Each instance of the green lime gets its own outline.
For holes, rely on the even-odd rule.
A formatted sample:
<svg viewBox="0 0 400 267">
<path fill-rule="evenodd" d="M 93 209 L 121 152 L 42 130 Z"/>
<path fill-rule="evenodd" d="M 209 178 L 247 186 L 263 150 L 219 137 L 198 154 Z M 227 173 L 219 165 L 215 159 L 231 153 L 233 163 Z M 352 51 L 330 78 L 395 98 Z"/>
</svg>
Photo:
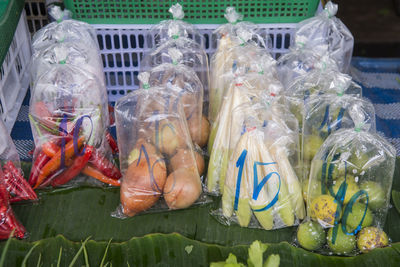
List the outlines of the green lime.
<svg viewBox="0 0 400 267">
<path fill-rule="evenodd" d="M 303 223 L 299 225 L 297 232 L 297 239 L 300 245 L 304 248 L 308 250 L 316 250 L 322 247 L 322 246 L 325 242 L 325 232 L 322 226 L 316 222 L 310 221 Z"/>
</svg>

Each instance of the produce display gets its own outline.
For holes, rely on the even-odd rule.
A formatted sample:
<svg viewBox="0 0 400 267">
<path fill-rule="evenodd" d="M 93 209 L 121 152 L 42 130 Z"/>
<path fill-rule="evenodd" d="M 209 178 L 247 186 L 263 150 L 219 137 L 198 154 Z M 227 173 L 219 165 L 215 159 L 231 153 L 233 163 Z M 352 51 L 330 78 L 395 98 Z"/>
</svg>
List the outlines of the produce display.
<svg viewBox="0 0 400 267">
<path fill-rule="evenodd" d="M 94 30 L 87 24 L 70 20 L 61 20 L 63 12 L 56 7 L 51 10 L 61 19 L 48 25 L 35 34 L 33 44 L 34 50 L 32 70 L 32 85 L 29 116 L 35 144 L 35 148 L 32 167 L 29 182 L 33 188 L 56 187 L 68 187 L 86 184 L 95 185 L 110 185 L 119 186 L 121 174 L 113 160 L 112 150 L 115 152 L 116 144 L 108 131 L 109 123 L 108 99 L 105 84 L 102 63 L 100 62 L 99 51 L 95 37 Z"/>
<path fill-rule="evenodd" d="M 308 181 L 311 162 L 322 144 L 328 137 L 332 133 L 343 128 L 353 128 L 356 126 L 349 113 L 355 110 L 365 116 L 371 125 L 369 130 L 373 132 L 375 131 L 375 111 L 371 102 L 367 100 L 356 97 L 352 95 L 346 95 L 340 92 L 337 94 L 327 94 L 316 97 L 310 99 L 305 106 L 304 118 L 302 132 L 302 153 L 301 155 L 304 174 L 303 172 L 302 181 Z"/>
<path fill-rule="evenodd" d="M 183 106 L 178 96 L 182 89 L 173 85 L 168 87 L 148 87 L 144 89 L 139 89 L 118 100 L 115 108 L 117 132 L 119 143 L 121 169 L 123 174 L 120 196 L 121 204 L 116 213 L 117 216 L 133 216 L 154 206 L 162 196 L 169 209 L 181 209 L 191 206 L 200 196 L 202 192 L 202 183 L 199 175 L 204 167 L 204 158 L 194 149 L 185 117 Z"/>
<path fill-rule="evenodd" d="M 362 252 L 367 252 L 373 248 L 387 246 L 389 237 L 382 231 L 389 205 L 392 182 L 395 165 L 396 152 L 393 146 L 377 134 L 368 131 L 371 126 L 371 115 L 359 106 L 351 106 L 348 112 L 356 127 L 349 129 L 341 129 L 331 134 L 324 142 L 312 161 L 307 194 L 307 209 L 308 219 L 299 227 L 297 235 L 297 242 L 306 249 L 341 255 L 352 255 L 357 253 L 356 247 Z M 327 228 L 326 243 L 322 242 L 324 234 Z"/>
<path fill-rule="evenodd" d="M 305 217 L 305 210 L 300 183 L 294 169 L 298 136 L 297 120 L 286 109 L 275 102 L 270 102 L 264 97 L 264 102 L 249 102 L 241 105 L 234 109 L 232 116 L 231 136 L 236 135 L 231 139 L 232 154 L 229 158 L 222 198 L 222 220 L 227 223 L 234 221 L 238 223 L 243 227 L 259 227 L 268 230 L 291 226 L 296 224 Z"/>
<path fill-rule="evenodd" d="M 208 151 L 210 154 L 210 159 L 207 177 L 207 191 L 218 195 L 222 193 L 224 184 L 228 161 L 232 152 L 227 141 L 230 139 L 231 115 L 234 108 L 249 101 L 253 98 L 259 98 L 263 92 L 267 94 L 275 96 L 279 94 L 283 91 L 283 87 L 276 77 L 275 62 L 265 49 L 259 46 L 252 39 L 254 32 L 244 28 L 239 32 L 237 37 L 229 37 L 236 45 L 227 48 L 229 52 L 224 56 L 223 48 L 224 42 L 221 38 L 218 50 L 212 61 L 215 69 L 212 69 L 212 88 L 210 92 L 210 111 L 209 115 L 211 123 L 211 130 L 208 145 Z M 218 75 L 225 71 L 226 73 Z"/>
<path fill-rule="evenodd" d="M 280 228 L 297 227 L 293 244 L 313 252 L 329 255 L 352 256 L 390 245 L 390 237 L 383 230 L 389 207 L 396 157 L 396 149 L 376 132 L 375 108 L 371 102 L 362 98 L 362 88 L 347 74 L 353 50 L 353 36 L 342 22 L 335 17 L 337 6 L 329 1 L 319 14 L 299 24 L 288 53 L 275 60 L 268 51 L 271 42 L 269 34 L 260 34 L 257 24 L 240 21 L 244 18 L 232 7 L 226 8 L 225 17 L 228 22 L 215 29 L 216 43 L 205 40 L 196 27 L 183 21 L 184 13 L 181 4 L 172 5 L 169 10 L 174 19 L 161 21 L 144 34 L 149 49 L 141 55 L 140 72 L 137 77 L 139 88 L 118 99 L 114 108 L 109 105 L 105 79 L 96 32 L 89 24 L 69 19 L 70 13 L 57 7 L 50 8 L 50 13 L 57 20 L 40 29 L 32 38 L 31 91 L 29 118 L 35 145 L 29 180 L 24 178 L 16 148 L 4 126 L 0 121 L 0 240 L 12 236 L 20 239 L 28 237 L 26 230 L 13 213 L 11 203 L 37 202 L 36 188 L 41 194 L 54 193 L 54 188 L 91 187 L 115 187 L 110 191 L 119 192 L 120 203 L 111 216 L 122 219 L 133 216 L 135 221 L 143 213 L 184 209 L 216 199 L 220 200 L 209 213 L 225 227 L 259 228 L 261 235 Z M 256 241 L 249 248 L 248 266 L 262 266 L 266 246 Z M 212 266 L 240 265 L 235 255 L 230 254 L 225 262 L 213 262 Z M 279 257 L 271 254 L 264 266 L 279 266 Z M 209 67 L 205 44 L 216 48 Z M 115 122 L 118 144 L 111 134 L 110 128 Z M 183 248 L 189 255 L 194 247 Z M 114 159 L 119 156 L 119 168 Z"/>
<path fill-rule="evenodd" d="M 174 20 L 162 22 L 151 30 L 155 32 L 156 42 L 156 47 L 145 55 L 141 65 L 142 71 L 139 75 L 140 88 L 117 101 L 115 109 L 117 136 L 119 141 L 120 163 L 123 176 L 121 185 L 120 196 L 121 205 L 113 215 L 119 217 L 130 217 L 147 210 L 181 209 L 189 207 L 193 204 L 205 201 L 201 176 L 206 168 L 201 147 L 207 144 L 209 132 L 209 124 L 202 106 L 207 103 L 208 77 L 208 60 L 205 51 L 199 43 L 189 38 L 189 34 L 195 34 L 192 26 L 179 20 L 184 16 L 181 5 L 177 4 L 171 7 L 170 12 L 174 15 Z"/>
<path fill-rule="evenodd" d="M 38 200 L 37 195 L 25 179 L 22 171 L 20 167 L 20 160 L 13 142 L 2 120 L 0 122 L 0 199 L 0 240 L 9 238 L 13 231 L 13 236 L 21 239 L 26 237 L 27 233 L 23 225 L 18 221 L 9 203 L 32 201 Z"/>
</svg>

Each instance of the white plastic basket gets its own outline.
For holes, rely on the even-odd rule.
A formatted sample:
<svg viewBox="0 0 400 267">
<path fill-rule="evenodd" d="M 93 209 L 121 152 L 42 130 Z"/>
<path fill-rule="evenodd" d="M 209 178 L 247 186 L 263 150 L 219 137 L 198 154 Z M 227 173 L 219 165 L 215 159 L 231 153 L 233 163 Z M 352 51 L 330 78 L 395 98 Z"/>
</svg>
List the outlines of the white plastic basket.
<svg viewBox="0 0 400 267">
<path fill-rule="evenodd" d="M 140 67 L 140 62 L 145 52 L 151 49 L 154 45 L 154 40 L 146 40 L 146 34 L 152 25 L 137 25 L 133 24 L 125 25 L 106 25 L 94 24 L 93 26 L 97 31 L 97 35 L 104 66 L 104 70 L 106 78 L 106 83 L 110 102 L 115 101 L 129 91 L 137 89 L 139 84 L 137 77 Z M 297 24 L 263 24 L 258 26 L 263 29 L 261 34 L 265 39 L 268 35 L 271 39 L 271 45 L 268 49 L 272 55 L 276 58 L 283 54 L 288 52 L 288 48 L 292 41 L 292 36 Z M 209 58 L 215 52 L 215 36 L 211 33 L 220 25 L 205 24 L 203 25 L 196 25 L 200 32 L 204 37 L 205 42 L 204 46 Z"/>
<path fill-rule="evenodd" d="M 45 0 L 25 0 L 25 8 L 27 21 L 29 30 L 31 34 L 33 34 L 48 23 L 47 13 Z"/>
<path fill-rule="evenodd" d="M 11 132 L 13 126 L 16 120 L 19 110 L 27 91 L 29 84 L 29 74 L 28 67 L 31 54 L 31 50 L 30 35 L 27 24 L 25 10 L 21 14 L 14 36 L 8 51 L 0 69 L 0 110 L 1 116 L 9 132 Z"/>
</svg>

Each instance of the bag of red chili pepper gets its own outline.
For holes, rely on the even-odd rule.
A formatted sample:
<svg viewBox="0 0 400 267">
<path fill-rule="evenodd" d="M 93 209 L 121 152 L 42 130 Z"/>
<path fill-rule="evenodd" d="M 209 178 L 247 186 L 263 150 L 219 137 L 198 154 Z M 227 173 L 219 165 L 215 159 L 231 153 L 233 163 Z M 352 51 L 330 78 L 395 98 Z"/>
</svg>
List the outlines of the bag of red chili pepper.
<svg viewBox="0 0 400 267">
<path fill-rule="evenodd" d="M 0 183 L 4 183 L 5 187 L 9 194 L 9 201 L 12 203 L 20 201 L 32 200 L 36 200 L 37 196 L 29 184 L 24 177 L 22 171 L 20 167 L 20 160 L 15 146 L 2 120 L 0 120 Z"/>
<path fill-rule="evenodd" d="M 92 185 L 110 185 L 119 186 L 119 179 L 121 175 L 119 169 L 115 166 L 107 137 L 109 124 L 108 105 L 108 100 L 106 91 L 94 74 L 86 72 L 72 65 L 60 63 L 38 78 L 32 91 L 29 115 L 36 148 L 34 154 L 34 159 L 29 181 L 33 188 L 54 187 L 66 186 L 67 187 L 85 184 Z"/>
<path fill-rule="evenodd" d="M 204 170 L 204 161 L 200 153 L 195 151 L 190 135 L 183 107 L 178 95 L 182 89 L 172 84 L 170 86 L 160 87 L 148 87 L 136 90 L 117 101 L 115 108 L 117 135 L 119 141 L 120 161 L 123 177 L 121 183 L 120 198 L 121 204 L 114 216 L 120 217 L 134 216 L 147 210 L 178 209 L 186 208 L 195 203 L 203 202 L 201 174 Z M 160 201 L 161 195 L 165 201 Z"/>
</svg>

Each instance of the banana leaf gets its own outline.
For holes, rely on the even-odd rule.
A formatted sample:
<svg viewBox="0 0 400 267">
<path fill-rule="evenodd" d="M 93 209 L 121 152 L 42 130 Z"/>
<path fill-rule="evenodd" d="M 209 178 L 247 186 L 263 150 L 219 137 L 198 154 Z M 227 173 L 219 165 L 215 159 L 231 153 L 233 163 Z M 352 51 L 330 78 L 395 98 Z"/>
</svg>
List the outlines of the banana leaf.
<svg viewBox="0 0 400 267">
<path fill-rule="evenodd" d="M 20 266 L 31 247 L 37 244 L 28 258 L 27 266 L 36 265 L 40 254 L 43 266 L 56 266 L 62 246 L 61 266 L 68 266 L 77 254 L 75 266 L 86 265 L 85 260 L 86 254 L 91 266 L 100 266 L 109 240 L 112 239 L 103 266 L 110 261 L 113 266 L 128 266 L 126 263 L 129 258 L 129 266 L 206 266 L 213 261 L 224 261 L 230 252 L 234 253 L 242 264 L 246 262 L 248 245 L 257 239 L 269 245 L 264 257 L 274 253 L 281 255 L 281 266 L 375 266 L 396 266 L 400 261 L 400 214 L 393 206 L 389 210 L 385 230 L 392 240 L 392 246 L 354 257 L 328 257 L 309 252 L 289 244 L 293 239 L 296 229 L 292 227 L 271 231 L 256 229 L 242 228 L 236 225 L 226 226 L 219 223 L 210 215 L 210 211 L 219 207 L 219 199 L 215 198 L 213 203 L 202 206 L 195 206 L 185 210 L 145 214 L 122 220 L 110 216 L 119 203 L 119 189 L 80 188 L 68 190 L 60 190 L 54 193 L 44 192 L 40 194 L 41 202 L 34 204 L 23 204 L 13 205 L 13 209 L 30 234 L 28 240 L 11 239 L 7 252 L 5 266 Z M 393 189 L 400 191 L 400 159 L 397 158 Z M 81 249 L 83 240 L 90 236 L 90 240 L 85 244 L 85 250 Z M 23 165 L 25 173 L 29 173 L 29 165 Z M 0 245 L 1 252 L 6 244 L 4 240 Z"/>
</svg>

